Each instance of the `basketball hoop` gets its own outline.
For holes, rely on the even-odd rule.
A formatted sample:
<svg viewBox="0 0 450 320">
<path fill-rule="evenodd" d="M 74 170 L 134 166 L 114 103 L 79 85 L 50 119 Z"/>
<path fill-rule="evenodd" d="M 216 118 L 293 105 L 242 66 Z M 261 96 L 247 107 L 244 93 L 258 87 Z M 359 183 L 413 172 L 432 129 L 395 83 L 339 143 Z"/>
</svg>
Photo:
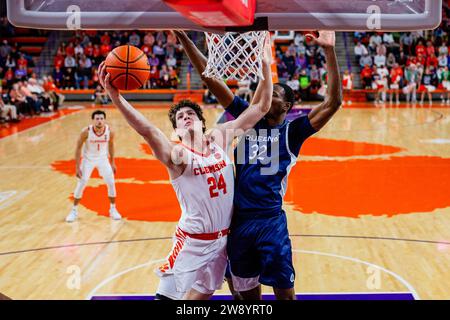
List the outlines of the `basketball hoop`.
<svg viewBox="0 0 450 320">
<path fill-rule="evenodd" d="M 209 53 L 207 66 L 203 74 L 205 77 L 223 80 L 245 80 L 249 79 L 255 81 L 259 78 L 264 79 L 262 72 L 262 58 L 264 47 L 265 38 L 268 33 L 267 31 L 252 31 L 247 33 L 229 32 L 223 34 L 205 33 Z"/>
</svg>

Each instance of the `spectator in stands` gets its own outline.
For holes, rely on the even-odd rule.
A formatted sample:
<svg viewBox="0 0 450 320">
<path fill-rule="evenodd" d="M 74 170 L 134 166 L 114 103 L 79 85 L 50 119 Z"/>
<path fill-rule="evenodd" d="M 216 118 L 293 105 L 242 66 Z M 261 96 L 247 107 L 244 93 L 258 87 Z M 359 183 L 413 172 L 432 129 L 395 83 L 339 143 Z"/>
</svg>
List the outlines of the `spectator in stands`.
<svg viewBox="0 0 450 320">
<path fill-rule="evenodd" d="M 377 55 L 386 56 L 387 54 L 387 50 L 386 46 L 382 43 L 378 45 L 376 51 Z"/>
<path fill-rule="evenodd" d="M 11 54 L 12 50 L 11 46 L 9 44 L 7 39 L 3 40 L 2 45 L 0 47 L 0 57 L 5 58 L 9 55 Z"/>
<path fill-rule="evenodd" d="M 98 85 L 95 90 L 93 97 L 94 103 L 96 105 L 101 105 L 108 104 L 108 96 L 106 92 L 101 85 Z"/>
<path fill-rule="evenodd" d="M 373 71 L 370 65 L 368 64 L 366 64 L 362 70 L 361 72 L 361 76 L 363 87 L 364 88 L 372 88 Z"/>
<path fill-rule="evenodd" d="M 17 84 L 19 84 L 19 91 L 25 98 L 27 102 L 31 107 L 33 114 L 40 115 L 41 111 L 42 102 L 36 94 L 32 93 L 28 87 L 28 81 L 21 81 Z"/>
<path fill-rule="evenodd" d="M 441 46 L 439 48 L 439 55 L 441 55 L 448 56 L 449 52 L 448 50 L 448 46 L 443 42 Z"/>
<path fill-rule="evenodd" d="M 72 58 L 75 54 L 75 50 L 73 42 L 70 42 L 66 48 L 65 47 L 65 52 L 66 56 L 72 56 Z"/>
<path fill-rule="evenodd" d="M 400 89 L 403 77 L 403 69 L 396 63 L 395 63 L 391 70 L 390 75 L 390 89 L 392 90 L 390 96 L 390 102 L 392 105 L 393 101 L 393 97 L 395 93 L 396 99 L 396 104 L 400 104 L 399 96 L 400 98 Z"/>
<path fill-rule="evenodd" d="M 300 84 L 298 74 L 294 74 L 293 76 L 289 77 L 289 79 L 286 83 L 293 91 L 295 96 L 295 100 L 297 101 L 300 100 Z"/>
<path fill-rule="evenodd" d="M 75 54 L 76 57 L 80 56 L 84 54 L 84 49 L 81 44 L 78 44 L 75 48 L 74 50 Z"/>
<path fill-rule="evenodd" d="M 17 68 L 15 72 L 15 78 L 17 81 L 21 81 L 26 80 L 27 75 L 27 71 L 25 67 L 23 66 L 21 66 Z"/>
<path fill-rule="evenodd" d="M 153 52 L 149 58 L 148 61 L 149 59 L 149 64 L 151 67 L 156 66 L 154 67 L 159 67 L 160 62 L 158 58 L 158 56 L 157 58 L 154 52 Z"/>
<path fill-rule="evenodd" d="M 6 57 L 5 66 L 7 68 L 15 69 L 16 67 L 16 62 L 11 55 L 8 54 Z"/>
<path fill-rule="evenodd" d="M 427 41 L 426 54 L 428 56 L 434 55 L 435 57 L 436 53 L 435 48 L 432 41 Z"/>
<path fill-rule="evenodd" d="M 129 44 L 134 46 L 136 47 L 140 47 L 141 39 L 139 35 L 138 35 L 136 31 L 133 31 L 129 38 Z"/>
<path fill-rule="evenodd" d="M 446 67 L 441 68 L 440 72 L 438 73 L 439 83 L 441 83 L 442 87 L 446 92 L 447 100 L 445 100 L 445 94 L 441 94 L 442 103 L 447 103 L 448 106 L 450 103 L 450 74 L 448 66 L 444 66 Z"/>
<path fill-rule="evenodd" d="M 170 56 L 166 59 L 166 63 L 168 67 L 172 67 L 172 68 L 176 67 L 177 63 L 177 61 L 174 56 Z"/>
<path fill-rule="evenodd" d="M 147 88 L 154 88 L 158 86 L 158 84 L 160 76 L 158 68 L 155 64 L 154 66 L 151 67 L 149 79 L 147 83 Z"/>
<path fill-rule="evenodd" d="M 10 102 L 15 105 L 17 110 L 20 115 L 28 116 L 32 115 L 32 110 L 31 106 L 27 101 L 25 96 L 20 92 L 19 87 L 19 83 L 14 83 L 8 94 L 9 96 Z"/>
<path fill-rule="evenodd" d="M 296 72 L 300 72 L 298 71 L 306 69 L 309 67 L 308 60 L 305 55 L 301 53 L 302 54 L 299 54 L 297 58 L 294 61 L 294 57 L 287 54 L 284 56 L 283 61 L 286 66 L 287 70 L 289 74 L 293 74 Z M 295 61 L 295 65 L 291 62 Z"/>
<path fill-rule="evenodd" d="M 310 86 L 311 84 L 310 79 L 305 69 L 302 69 L 299 77 L 300 87 L 300 96 L 302 100 L 309 100 L 310 96 Z"/>
<path fill-rule="evenodd" d="M 382 65 L 386 65 L 386 57 L 385 55 L 381 55 L 377 54 L 374 58 L 374 64 L 378 67 L 380 67 Z"/>
<path fill-rule="evenodd" d="M 394 54 L 393 53 L 389 53 L 389 54 L 386 61 L 386 65 L 388 68 L 392 68 L 396 63 L 396 59 Z"/>
<path fill-rule="evenodd" d="M 30 78 L 28 81 L 27 88 L 31 94 L 35 97 L 36 97 L 39 102 L 40 108 L 39 112 L 43 111 L 44 112 L 50 112 L 49 105 L 50 107 L 51 101 L 50 96 L 47 94 L 42 86 L 38 84 L 37 80 L 34 78 Z"/>
<path fill-rule="evenodd" d="M 400 38 L 400 42 L 406 54 L 408 55 L 412 54 L 412 46 L 414 41 L 413 37 L 411 33 L 403 33 Z"/>
<path fill-rule="evenodd" d="M 155 38 L 152 32 L 147 32 L 144 38 L 144 45 L 146 45 L 150 47 L 151 48 L 152 48 L 155 42 Z"/>
<path fill-rule="evenodd" d="M 370 54 L 363 54 L 363 55 L 360 60 L 360 64 L 361 68 L 364 68 L 367 64 L 370 67 L 372 67 L 373 63 L 372 57 L 368 55 Z"/>
<path fill-rule="evenodd" d="M 417 58 L 419 55 L 423 55 L 422 56 L 426 54 L 426 50 L 425 46 L 424 46 L 422 41 L 419 41 L 418 45 L 416 47 L 415 51 Z"/>
<path fill-rule="evenodd" d="M 48 77 L 44 77 L 44 82 L 43 87 L 45 91 L 50 97 L 52 101 L 53 109 L 53 111 L 57 111 L 59 107 L 64 103 L 65 97 L 64 95 L 60 93 L 60 91 L 55 84 L 53 79 L 52 76 L 46 76 Z"/>
<path fill-rule="evenodd" d="M 76 73 L 76 88 L 80 90 L 80 83 L 81 79 L 83 81 L 84 89 L 88 89 L 89 87 L 89 79 L 91 76 L 92 71 L 92 67 L 93 67 L 91 59 L 87 57 L 83 54 L 80 59 L 79 62 L 79 66 Z"/>
<path fill-rule="evenodd" d="M 75 68 L 77 65 L 77 63 L 73 55 L 67 55 L 64 62 L 64 66 L 66 69 L 71 68 Z"/>
<path fill-rule="evenodd" d="M 433 67 L 426 67 L 424 75 L 422 76 L 421 85 L 421 91 L 422 91 L 420 104 L 423 104 L 425 95 L 426 93 L 428 96 L 430 106 L 432 103 L 432 93 L 436 90 L 438 82 L 438 79 Z"/>
<path fill-rule="evenodd" d="M 410 66 L 406 68 L 405 74 L 405 78 L 406 84 L 404 88 L 403 87 L 403 91 L 406 96 L 407 103 L 408 102 L 416 103 L 417 99 L 417 95 L 416 93 L 418 84 L 420 80 L 419 73 L 415 64 L 410 64 Z"/>
<path fill-rule="evenodd" d="M 431 54 L 427 56 L 426 63 L 425 65 L 428 67 L 432 67 L 436 69 L 437 68 L 439 63 L 438 58 L 434 55 L 436 54 L 432 53 Z"/>
<path fill-rule="evenodd" d="M 368 54 L 369 54 L 367 49 L 359 40 L 356 46 L 355 45 L 354 51 L 355 57 L 357 62 L 360 62 L 362 56 L 368 56 Z"/>
<path fill-rule="evenodd" d="M 62 84 L 65 89 L 69 89 L 74 90 L 75 84 L 75 70 L 71 68 L 66 68 L 64 72 L 64 75 Z"/>
<path fill-rule="evenodd" d="M 376 51 L 377 46 L 381 44 L 382 43 L 382 39 L 380 35 L 376 33 L 375 33 L 370 37 L 369 42 L 369 47 L 370 53 L 375 53 Z"/>
<path fill-rule="evenodd" d="M 160 66 L 165 60 L 165 50 L 162 41 L 157 41 L 157 42 L 153 47 L 153 54 L 158 58 Z"/>
<path fill-rule="evenodd" d="M 174 68 L 170 66 L 169 68 L 168 66 L 169 80 L 170 78 L 171 87 L 176 89 L 178 87 L 179 79 L 177 73 Z"/>
<path fill-rule="evenodd" d="M 13 84 L 15 79 L 15 75 L 12 68 L 8 68 L 4 76 L 4 80 L 6 80 L 6 88 L 9 89 L 11 88 Z"/>
<path fill-rule="evenodd" d="M 19 122 L 17 111 L 17 107 L 15 105 L 9 104 L 9 101 L 4 101 L 4 96 L 1 85 L 0 87 L 0 120 L 7 121 L 15 122 Z"/>
</svg>

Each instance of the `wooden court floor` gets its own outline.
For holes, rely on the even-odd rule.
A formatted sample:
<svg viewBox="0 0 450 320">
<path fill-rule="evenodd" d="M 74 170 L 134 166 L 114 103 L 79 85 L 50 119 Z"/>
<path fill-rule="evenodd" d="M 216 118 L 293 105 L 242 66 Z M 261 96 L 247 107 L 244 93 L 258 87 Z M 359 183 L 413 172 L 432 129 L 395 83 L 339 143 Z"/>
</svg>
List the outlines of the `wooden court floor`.
<svg viewBox="0 0 450 320">
<path fill-rule="evenodd" d="M 298 162 L 291 173 L 285 208 L 287 213 L 297 275 L 295 286 L 297 293 L 365 293 L 408 293 L 417 299 L 450 299 L 450 108 L 439 106 L 402 106 L 398 108 L 353 105 L 353 107 L 341 109 L 325 128 L 305 143 Z M 101 295 L 153 295 L 159 282 L 153 271 L 167 254 L 171 246 L 171 236 L 180 212 L 165 170 L 155 159 L 140 137 L 130 128 L 115 109 L 107 108 L 107 121 L 116 133 L 118 209 L 125 218 L 120 222 L 112 221 L 107 217 L 108 204 L 104 182 L 96 176 L 91 179 L 79 210 L 80 218 L 76 223 L 68 224 L 63 221 L 71 208 L 71 194 L 76 184 L 73 159 L 76 140 L 82 128 L 90 123 L 91 108 L 73 106 L 62 114 L 19 128 L 0 128 L 0 291 L 14 299 L 87 299 Z M 151 105 L 140 110 L 169 136 L 171 129 L 165 106 Z M 218 119 L 221 109 L 209 108 L 205 111 L 209 127 Z M 225 286 L 218 294 L 228 294 Z"/>
</svg>

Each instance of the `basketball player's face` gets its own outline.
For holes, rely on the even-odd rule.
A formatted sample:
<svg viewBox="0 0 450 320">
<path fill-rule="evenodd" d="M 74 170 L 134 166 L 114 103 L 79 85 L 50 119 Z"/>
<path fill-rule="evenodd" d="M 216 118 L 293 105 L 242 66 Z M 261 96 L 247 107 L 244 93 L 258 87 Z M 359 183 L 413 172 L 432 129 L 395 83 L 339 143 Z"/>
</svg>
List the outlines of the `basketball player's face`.
<svg viewBox="0 0 450 320">
<path fill-rule="evenodd" d="M 102 115 L 95 115 L 94 119 L 93 120 L 93 125 L 98 129 L 102 129 L 104 127 L 105 123 L 105 117 Z"/>
<path fill-rule="evenodd" d="M 197 128 L 197 127 L 202 128 L 202 124 L 200 120 L 194 110 L 188 107 L 184 107 L 179 110 L 176 115 L 176 128 L 178 129 L 193 130 Z"/>
<path fill-rule="evenodd" d="M 285 102 L 284 99 L 285 99 L 284 94 L 284 90 L 282 87 L 278 86 L 274 86 L 272 100 L 272 104 L 268 114 L 267 113 L 267 117 L 272 118 L 278 118 L 282 113 L 287 111 L 287 107 Z"/>
</svg>

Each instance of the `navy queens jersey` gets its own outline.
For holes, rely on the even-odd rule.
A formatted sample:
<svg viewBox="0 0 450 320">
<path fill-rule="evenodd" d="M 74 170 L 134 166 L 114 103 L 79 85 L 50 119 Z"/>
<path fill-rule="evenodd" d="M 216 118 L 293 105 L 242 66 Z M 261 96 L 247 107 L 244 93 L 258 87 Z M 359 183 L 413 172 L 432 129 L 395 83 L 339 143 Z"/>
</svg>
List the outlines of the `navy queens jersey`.
<svg viewBox="0 0 450 320">
<path fill-rule="evenodd" d="M 253 129 L 248 131 L 245 135 L 241 136 L 234 153 L 236 172 L 234 204 L 234 211 L 235 217 L 276 216 L 282 211 L 282 203 L 287 187 L 287 178 L 291 169 L 295 164 L 303 142 L 316 131 L 311 125 L 307 116 L 301 116 L 293 121 L 285 120 L 282 124 L 272 127 L 267 122 L 265 118 L 258 122 Z M 226 110 L 236 118 L 250 105 L 245 100 L 235 97 L 232 104 Z"/>
</svg>

